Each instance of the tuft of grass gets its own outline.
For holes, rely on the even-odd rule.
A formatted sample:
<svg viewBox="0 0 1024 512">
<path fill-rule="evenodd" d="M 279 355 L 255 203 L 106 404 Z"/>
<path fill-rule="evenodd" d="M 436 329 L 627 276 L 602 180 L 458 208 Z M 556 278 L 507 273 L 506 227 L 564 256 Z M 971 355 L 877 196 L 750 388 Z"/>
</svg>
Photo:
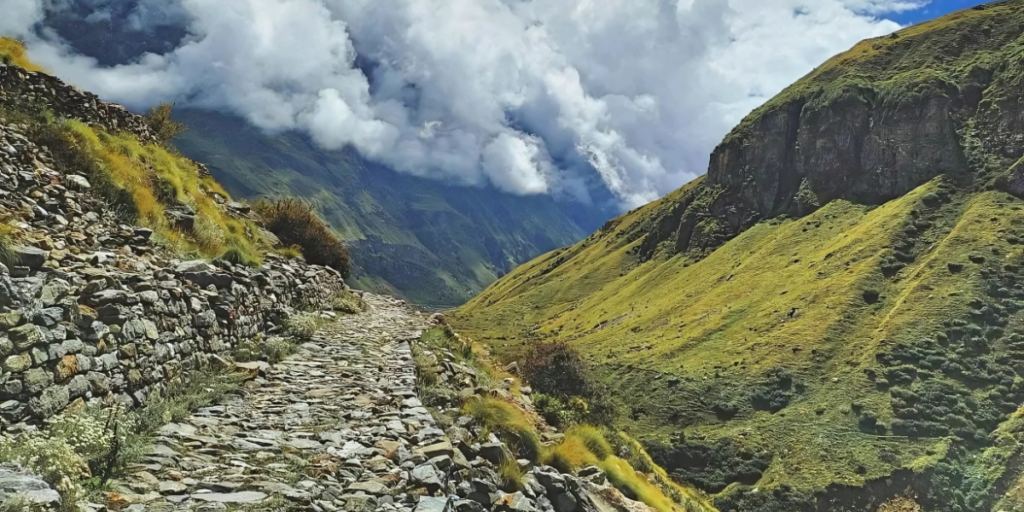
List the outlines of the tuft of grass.
<svg viewBox="0 0 1024 512">
<path fill-rule="evenodd" d="M 524 486 L 524 480 L 526 473 L 516 460 L 507 458 L 503 458 L 497 469 L 497 473 L 499 477 L 501 488 L 507 492 L 512 493 L 523 490 Z"/>
<path fill-rule="evenodd" d="M 509 446 L 517 456 L 535 462 L 539 461 L 543 453 L 543 446 L 536 431 L 535 426 L 523 410 L 510 403 L 491 397 L 481 397 L 477 396 L 467 400 L 462 409 L 463 414 L 474 417 L 484 429 L 483 435 L 494 433 L 500 436 L 504 434 Z"/>
<path fill-rule="evenodd" d="M 266 361 L 271 364 L 276 364 L 285 359 L 296 352 L 297 348 L 295 343 L 288 338 L 257 336 L 251 339 L 244 340 L 237 345 L 232 353 L 234 359 L 239 362 L 259 361 L 260 360 Z"/>
<path fill-rule="evenodd" d="M 346 288 L 337 292 L 331 300 L 332 308 L 336 311 L 348 314 L 357 314 L 366 310 L 366 303 L 350 289 Z"/>
<path fill-rule="evenodd" d="M 291 335 L 302 340 L 310 340 L 320 329 L 326 325 L 328 321 L 318 313 L 314 312 L 299 312 L 289 317 L 285 325 L 286 331 Z"/>
<path fill-rule="evenodd" d="M 237 247 L 230 247 L 219 257 L 222 259 L 234 265 L 239 265 L 251 267 L 258 266 L 260 263 L 258 258 L 251 254 L 248 254 L 245 249 Z"/>
<path fill-rule="evenodd" d="M 9 37 L 0 37 L 0 62 L 9 65 L 17 66 L 32 72 L 41 72 L 46 73 L 45 69 L 37 65 L 29 60 L 24 44 L 17 40 Z"/>
<path fill-rule="evenodd" d="M 649 481 L 645 475 L 637 472 L 625 461 L 613 456 L 598 463 L 598 467 L 605 471 L 610 482 L 625 495 L 629 498 L 640 501 L 662 512 L 671 512 L 678 509 L 674 502 L 663 493 L 661 489 Z"/>
<path fill-rule="evenodd" d="M 276 248 L 275 251 L 280 255 L 288 259 L 304 258 L 301 246 L 295 245 L 290 245 L 292 246 Z"/>
<path fill-rule="evenodd" d="M 573 436 L 567 435 L 562 442 L 546 450 L 544 461 L 546 464 L 556 468 L 563 472 L 574 473 L 584 467 L 597 464 L 599 461 L 598 457 L 590 450 L 581 438 Z"/>
<path fill-rule="evenodd" d="M 606 439 L 602 430 L 596 427 L 587 425 L 580 425 L 571 428 L 566 434 L 566 437 L 578 439 L 598 460 L 603 460 L 613 455 L 614 453 L 612 446 Z"/>
</svg>

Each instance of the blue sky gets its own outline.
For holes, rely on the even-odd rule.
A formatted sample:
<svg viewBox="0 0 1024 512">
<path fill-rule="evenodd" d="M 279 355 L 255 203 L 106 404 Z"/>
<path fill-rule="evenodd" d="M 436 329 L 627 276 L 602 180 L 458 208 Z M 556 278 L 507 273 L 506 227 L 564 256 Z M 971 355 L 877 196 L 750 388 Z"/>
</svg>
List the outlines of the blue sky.
<svg viewBox="0 0 1024 512">
<path fill-rule="evenodd" d="M 990 0 L 932 0 L 929 4 L 922 8 L 909 11 L 903 13 L 885 16 L 903 25 L 907 25 L 929 20 L 936 18 L 951 12 L 972 7 L 981 4 L 986 3 Z"/>
</svg>

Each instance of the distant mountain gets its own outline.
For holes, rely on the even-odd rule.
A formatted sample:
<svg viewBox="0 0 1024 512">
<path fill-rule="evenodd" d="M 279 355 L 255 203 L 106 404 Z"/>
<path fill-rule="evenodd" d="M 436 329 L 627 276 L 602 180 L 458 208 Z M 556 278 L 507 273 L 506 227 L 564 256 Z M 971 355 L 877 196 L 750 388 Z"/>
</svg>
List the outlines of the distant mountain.
<svg viewBox="0 0 1024 512">
<path fill-rule="evenodd" d="M 710 493 L 719 510 L 750 512 L 917 510 L 946 511 L 1024 510 L 1024 304 L 1024 35 L 1024 1 L 1014 0 L 980 6 L 861 43 L 825 63 L 746 118 L 713 153 L 707 175 L 657 201 L 614 219 L 582 242 L 540 257 L 514 271 L 447 318 L 460 331 L 513 358 L 528 344 L 549 340 L 568 341 L 582 353 L 619 407 L 618 426 L 643 438 L 655 460 L 680 480 Z"/>
<path fill-rule="evenodd" d="M 549 196 L 516 196 L 485 188 L 456 186 L 402 174 L 364 160 L 354 150 L 324 152 L 302 135 L 291 133 L 269 136 L 247 125 L 243 120 L 210 111 L 179 110 L 176 117 L 190 127 L 174 143 L 185 155 L 207 164 L 216 178 L 235 196 L 254 198 L 261 196 L 295 196 L 309 199 L 347 242 L 355 265 L 354 283 L 369 290 L 393 292 L 419 304 L 458 306 L 511 269 L 537 255 L 579 240 L 611 215 L 597 208 L 573 202 L 560 202 Z"/>
</svg>

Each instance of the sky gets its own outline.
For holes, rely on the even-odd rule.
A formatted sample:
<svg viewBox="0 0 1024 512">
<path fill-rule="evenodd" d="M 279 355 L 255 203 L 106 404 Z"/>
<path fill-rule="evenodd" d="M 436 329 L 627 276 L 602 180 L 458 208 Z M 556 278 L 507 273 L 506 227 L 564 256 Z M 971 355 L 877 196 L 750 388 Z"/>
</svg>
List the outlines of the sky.
<svg viewBox="0 0 1024 512">
<path fill-rule="evenodd" d="M 920 8 L 897 13 L 889 13 L 885 17 L 902 25 L 906 25 L 918 23 L 939 17 L 950 12 L 969 8 L 988 2 L 985 0 L 935 0 Z"/>
<path fill-rule="evenodd" d="M 623 210 L 654 200 L 706 172 L 710 151 L 743 116 L 830 57 L 866 38 L 885 35 L 905 25 L 978 3 L 964 0 L 479 0 L 49 0 L 0 0 L 0 33 L 24 38 L 34 60 L 76 85 L 139 111 L 162 101 L 234 114 L 269 132 L 301 131 L 325 149 L 354 148 L 367 158 L 409 174 L 461 184 L 493 187 L 515 195 L 548 194 L 588 201 L 593 190 L 608 190 Z M 79 54 L 45 23 L 45 15 L 73 4 L 89 8 L 89 23 L 110 19 L 115 11 L 131 10 L 125 21 L 131 30 L 147 32 L 162 26 L 183 26 L 189 35 L 173 50 L 107 68 Z"/>
</svg>

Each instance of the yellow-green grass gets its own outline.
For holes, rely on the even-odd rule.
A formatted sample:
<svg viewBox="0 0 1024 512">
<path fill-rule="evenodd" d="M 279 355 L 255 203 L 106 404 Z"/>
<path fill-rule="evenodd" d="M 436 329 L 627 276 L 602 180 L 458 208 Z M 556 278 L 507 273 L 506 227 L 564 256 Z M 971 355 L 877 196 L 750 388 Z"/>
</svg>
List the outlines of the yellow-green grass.
<svg viewBox="0 0 1024 512">
<path fill-rule="evenodd" d="M 194 163 L 160 145 L 140 143 L 135 137 L 127 133 L 111 134 L 97 130 L 77 120 L 63 121 L 66 141 L 85 153 L 97 163 L 98 171 L 104 174 L 101 178 L 126 193 L 139 223 L 153 230 L 159 239 L 180 251 L 210 258 L 220 257 L 228 253 L 232 259 L 252 264 L 262 260 L 262 248 L 267 245 L 256 228 L 249 220 L 233 217 L 224 211 L 213 198 L 213 194 L 229 197 L 222 187 L 211 178 L 199 176 Z M 189 234 L 175 229 L 165 217 L 167 200 L 179 201 L 192 207 L 196 213 L 195 229 Z"/>
<path fill-rule="evenodd" d="M 0 37 L 0 62 L 18 66 L 28 71 L 37 72 L 46 72 L 43 68 L 29 60 L 25 47 L 20 41 L 7 37 Z"/>
<path fill-rule="evenodd" d="M 575 426 L 567 431 L 562 441 L 554 446 L 545 446 L 540 443 L 534 420 L 522 409 L 511 403 L 492 397 L 473 397 L 464 404 L 463 413 L 473 417 L 484 426 L 485 433 L 510 433 L 520 440 L 520 446 L 512 446 L 517 456 L 528 458 L 534 462 L 550 465 L 566 472 L 574 472 L 587 466 L 596 466 L 605 471 L 613 485 L 629 497 L 640 501 L 663 512 L 684 510 L 713 512 L 714 508 L 695 491 L 671 482 L 663 469 L 654 464 L 640 445 L 634 441 L 625 451 L 632 458 L 646 461 L 645 472 L 638 472 L 628 461 L 615 456 L 613 447 L 601 428 L 585 425 Z M 507 490 L 521 486 L 522 473 L 515 461 L 503 460 L 499 468 Z M 679 497 L 677 503 L 668 497 L 663 490 L 648 479 L 648 474 Z M 623 434 L 622 439 L 631 439 Z"/>
<path fill-rule="evenodd" d="M 1000 192 L 983 192 L 942 207 L 938 227 L 929 232 L 916 260 L 890 280 L 878 270 L 893 241 L 921 206 L 921 198 L 939 188 L 938 180 L 875 209 L 837 200 L 804 219 L 766 222 L 753 227 L 699 262 L 681 256 L 640 264 L 630 253 L 639 241 L 628 242 L 629 231 L 674 200 L 668 197 L 613 221 L 613 227 L 567 249 L 550 253 L 524 265 L 448 317 L 460 331 L 490 345 L 496 353 L 510 352 L 519 344 L 544 339 L 569 339 L 614 391 L 624 410 L 619 426 L 644 438 L 665 440 L 682 429 L 689 437 L 732 438 L 749 451 L 770 450 L 775 456 L 759 485 L 789 484 L 802 489 L 820 489 L 831 483 L 857 485 L 890 474 L 899 467 L 921 469 L 935 462 L 947 445 L 944 440 L 894 438 L 861 433 L 850 405 L 857 402 L 887 424 L 892 418 L 890 399 L 867 379 L 863 370 L 876 365 L 875 356 L 897 344 L 914 343 L 938 333 L 944 321 L 966 315 L 971 298 L 981 295 L 979 267 L 969 263 L 968 255 L 976 252 L 1011 263 L 1021 252 L 1005 240 L 1024 225 L 1023 202 Z M 719 421 L 711 409 L 718 399 L 741 398 L 774 368 L 786 368 L 806 387 L 783 412 L 752 411 L 729 421 Z M 864 301 L 865 290 L 879 291 L 881 298 L 875 305 Z M 967 264 L 963 274 L 951 274 L 946 266 L 950 262 Z M 881 449 L 897 453 L 896 461 L 885 462 L 878 457 Z"/>
</svg>

